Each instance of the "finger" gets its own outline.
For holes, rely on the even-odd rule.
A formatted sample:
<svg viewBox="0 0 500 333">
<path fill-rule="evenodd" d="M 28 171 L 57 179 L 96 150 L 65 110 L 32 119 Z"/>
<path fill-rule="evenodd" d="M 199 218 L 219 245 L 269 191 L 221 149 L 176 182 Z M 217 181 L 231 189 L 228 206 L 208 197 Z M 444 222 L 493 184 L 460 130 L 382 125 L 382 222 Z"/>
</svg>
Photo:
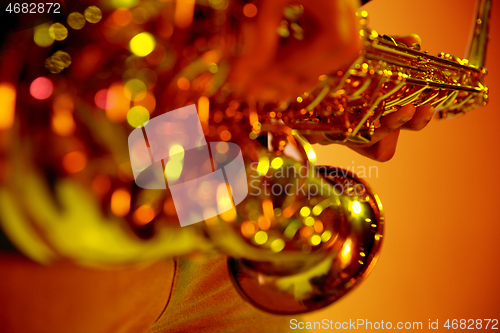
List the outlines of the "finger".
<svg viewBox="0 0 500 333">
<path fill-rule="evenodd" d="M 427 104 L 429 105 L 424 105 L 420 107 L 416 110 L 414 115 L 411 120 L 408 121 L 403 127 L 406 129 L 417 131 L 421 130 L 429 123 L 432 118 L 434 114 L 434 109 L 431 105 Z"/>
<path fill-rule="evenodd" d="M 350 142 L 348 141 L 342 144 L 351 147 L 370 147 L 386 137 L 390 134 L 401 128 L 404 124 L 411 120 L 416 110 L 412 104 L 402 107 L 397 111 L 383 117 L 381 121 L 381 126 L 375 130 L 375 132 L 368 143 L 364 143 Z M 306 137 L 308 141 L 312 144 L 317 143 L 325 145 L 336 143 L 325 139 L 324 135 L 307 135 Z"/>
<path fill-rule="evenodd" d="M 416 34 L 407 34 L 409 35 L 390 36 L 395 40 L 399 42 L 403 43 L 407 45 L 417 44 L 421 45 L 422 41 L 420 36 Z"/>
<path fill-rule="evenodd" d="M 385 116 L 381 120 L 381 126 L 375 130 L 375 132 L 371 138 L 370 142 L 366 144 L 353 144 L 349 146 L 366 147 L 371 146 L 380 141 L 384 139 L 385 137 L 399 129 L 412 118 L 415 112 L 415 108 L 412 104 L 402 107 L 397 111 Z"/>
<path fill-rule="evenodd" d="M 323 134 L 307 134 L 302 136 L 311 144 L 319 144 L 326 145 L 334 143 L 333 141 L 328 141 Z"/>
<path fill-rule="evenodd" d="M 370 147 L 350 147 L 355 151 L 364 156 L 377 161 L 381 162 L 385 162 L 391 159 L 394 155 L 396 150 L 398 138 L 400 133 L 400 128 L 385 137 L 378 142 L 374 145 Z"/>
</svg>

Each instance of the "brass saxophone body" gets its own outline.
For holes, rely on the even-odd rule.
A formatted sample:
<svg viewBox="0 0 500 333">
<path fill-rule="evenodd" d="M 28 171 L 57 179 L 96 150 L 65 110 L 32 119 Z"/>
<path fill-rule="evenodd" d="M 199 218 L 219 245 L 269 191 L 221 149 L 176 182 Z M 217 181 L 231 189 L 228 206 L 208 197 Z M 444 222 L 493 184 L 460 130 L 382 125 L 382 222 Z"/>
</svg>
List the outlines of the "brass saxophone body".
<svg viewBox="0 0 500 333">
<path fill-rule="evenodd" d="M 301 134 L 322 134 L 332 142 L 369 142 L 384 116 L 410 103 L 417 106 L 431 104 L 441 118 L 449 118 L 488 103 L 488 90 L 484 82 L 487 71 L 484 66 L 491 0 L 479 0 L 471 42 L 464 59 L 442 53 L 434 57 L 412 45 L 404 45 L 387 36 L 381 36 L 366 26 L 366 12 L 359 12 L 365 27 L 360 32 L 365 48 L 348 70 L 322 74 L 316 87 L 296 98 L 293 102 L 276 105 L 262 105 L 224 99 L 217 105 L 217 94 L 231 98 L 231 92 L 223 92 L 229 65 L 221 60 L 217 52 L 209 51 L 182 69 L 172 82 L 188 84 L 177 97 L 183 104 L 198 100 L 198 115 L 208 137 L 219 142 L 225 132 L 240 146 L 249 174 L 261 189 L 271 189 L 274 184 L 294 190 L 293 194 L 262 194 L 249 196 L 227 216 L 219 215 L 187 228 L 174 227 L 176 208 L 172 210 L 172 199 L 169 192 L 141 189 L 132 183 L 133 177 L 123 172 L 112 182 L 107 178 L 107 190 L 95 195 L 79 183 L 94 183 L 102 171 L 114 163 L 121 168 L 129 157 L 126 145 L 119 146 L 116 142 L 126 142 L 126 129 L 100 121 L 101 113 L 94 113 L 84 100 L 70 100 L 71 111 L 62 108 L 64 118 L 71 114 L 75 102 L 83 106 L 75 110 L 77 128 L 86 130 L 69 138 L 83 147 L 93 144 L 88 150 L 96 165 L 72 176 L 56 163 L 62 153 L 55 151 L 42 154 L 35 149 L 40 136 L 50 143 L 64 141 L 46 129 L 50 117 L 25 121 L 13 129 L 15 139 L 11 151 L 12 175 L 0 193 L 0 202 L 11 209 L 0 211 L 0 224 L 23 252 L 39 262 L 48 262 L 61 256 L 84 264 L 147 261 L 169 256 L 185 255 L 194 252 L 225 253 L 228 257 L 229 272 L 235 286 L 243 297 L 260 309 L 277 314 L 291 314 L 312 311 L 331 304 L 361 283 L 373 269 L 381 250 L 385 224 L 381 200 L 365 181 L 340 168 L 315 166 L 315 152 Z M 134 207 L 147 207 L 155 219 L 134 227 L 145 231 L 144 242 L 122 231 L 134 223 Z M 114 213 L 113 224 L 108 221 L 113 201 L 126 201 L 126 212 Z M 128 74 L 138 73 L 133 62 L 148 66 L 141 57 L 127 57 Z M 96 195 L 100 196 L 99 206 L 86 212 L 91 218 L 82 218 L 84 204 L 91 206 Z M 204 21 L 200 19 L 197 32 L 201 36 L 208 36 Z M 299 192 L 304 185 L 320 190 L 313 195 Z M 48 177 L 38 169 L 50 170 L 51 187 L 47 185 Z M 205 6 L 206 18 L 210 12 L 223 12 Z M 208 69 L 217 62 L 221 65 L 214 72 Z M 179 93 L 166 85 L 165 93 Z M 31 143 L 22 149 L 17 144 L 22 141 Z M 41 211 L 39 201 L 50 208 Z M 23 233 L 23 228 L 41 233 Z M 62 206 L 67 208 L 63 215 L 58 209 Z M 172 10 L 175 2 L 166 2 Z M 68 197 L 77 198 L 76 202 L 69 202 Z M 288 170 L 300 172 L 287 174 Z"/>
<path fill-rule="evenodd" d="M 395 41 L 391 36 L 381 36 L 366 26 L 366 12 L 362 11 L 358 12 L 363 28 L 360 32 L 360 36 L 364 41 L 364 49 L 361 55 L 345 72 L 341 71 L 320 77 L 317 87 L 310 92 L 305 93 L 288 105 L 281 105 L 274 111 L 269 113 L 261 112 L 263 123 L 281 122 L 303 134 L 323 133 L 328 140 L 335 142 L 349 141 L 358 142 L 369 142 L 371 136 L 379 125 L 381 117 L 396 111 L 401 107 L 411 103 L 417 106 L 429 104 L 434 107 L 439 118 L 449 118 L 459 116 L 470 110 L 486 105 L 488 101 L 488 90 L 484 82 L 487 71 L 484 66 L 488 33 L 489 15 L 492 1 L 485 0 L 478 3 L 478 9 L 470 44 L 464 59 L 442 52 L 435 56 L 419 50 L 420 46 L 408 45 Z"/>
</svg>

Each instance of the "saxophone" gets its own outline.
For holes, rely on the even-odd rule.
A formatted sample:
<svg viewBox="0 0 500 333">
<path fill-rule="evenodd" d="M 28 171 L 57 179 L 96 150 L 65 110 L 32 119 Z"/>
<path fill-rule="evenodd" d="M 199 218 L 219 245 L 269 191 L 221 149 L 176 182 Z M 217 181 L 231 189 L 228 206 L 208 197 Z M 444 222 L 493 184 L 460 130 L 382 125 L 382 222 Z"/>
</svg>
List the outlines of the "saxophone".
<svg viewBox="0 0 500 333">
<path fill-rule="evenodd" d="M 483 82 L 486 75 L 485 61 L 491 0 L 481 0 L 476 2 L 476 17 L 465 59 L 442 52 L 434 56 L 420 50 L 418 45 L 406 45 L 396 41 L 391 36 L 381 36 L 366 26 L 367 13 L 363 11 L 357 12 L 364 27 L 359 33 L 365 44 L 361 55 L 345 72 L 339 71 L 330 75 L 322 75 L 316 88 L 303 94 L 291 103 L 277 106 L 273 109 L 263 107 L 258 113 L 263 132 L 267 131 L 271 137 L 284 131 L 277 123 L 287 128 L 288 135 L 321 134 L 331 143 L 352 142 L 367 143 L 380 125 L 380 119 L 406 105 L 411 104 L 418 106 L 429 104 L 434 107 L 438 118 L 447 119 L 459 116 L 470 110 L 486 105 L 488 101 L 488 89 Z M 229 266 L 233 281 L 244 298 L 259 308 L 272 313 L 293 314 L 308 312 L 322 308 L 336 301 L 362 282 L 373 269 L 380 251 L 384 230 L 384 217 L 380 200 L 368 184 L 351 173 L 334 167 L 316 167 L 316 177 L 325 179 L 333 186 L 341 185 L 344 190 L 340 198 L 340 206 L 334 208 L 343 212 L 344 222 L 337 229 L 336 241 L 343 245 L 323 252 L 324 257 L 315 267 L 282 277 L 275 263 L 273 272 L 243 256 L 238 259 L 229 259 Z M 315 156 L 306 142 L 302 146 L 305 156 Z M 278 143 L 271 147 L 276 151 L 283 151 Z M 344 223 L 348 225 L 349 231 L 342 233 Z M 355 193 L 357 187 L 362 188 L 361 193 Z M 340 218 L 334 215 L 333 220 Z"/>
<path fill-rule="evenodd" d="M 347 70 L 321 76 L 318 86 L 310 92 L 305 93 L 290 105 L 280 105 L 281 110 L 269 113 L 262 113 L 262 122 L 267 123 L 279 121 L 303 134 L 322 133 L 331 142 L 343 142 L 347 141 L 367 143 L 379 124 L 381 117 L 396 111 L 401 107 L 410 104 L 417 106 L 429 104 L 433 106 L 441 119 L 459 116 L 470 110 L 486 105 L 488 101 L 488 89 L 483 82 L 488 70 L 484 67 L 488 32 L 488 19 L 491 8 L 491 1 L 478 1 L 477 16 L 466 56 L 462 59 L 456 56 L 440 52 L 436 57 L 421 51 L 419 45 L 406 45 L 386 35 L 382 36 L 367 27 L 366 22 L 367 13 L 363 11 L 357 12 L 363 26 L 359 36 L 364 39 L 364 50 L 361 55 Z"/>
<path fill-rule="evenodd" d="M 234 128 L 233 139 L 242 149 L 250 185 L 259 190 L 271 189 L 270 193 L 262 191 L 250 196 L 228 213 L 185 228 L 174 227 L 176 208 L 168 191 L 148 191 L 134 187 L 123 156 L 128 157 L 128 150 L 116 144 L 117 140 L 126 141 L 126 130 L 118 126 L 110 126 L 103 120 L 106 116 L 115 123 L 124 122 L 115 112 L 120 105 L 124 86 L 114 83 L 103 93 L 86 102 L 87 93 L 73 99 L 63 92 L 74 89 L 73 84 L 91 92 L 94 78 L 107 81 L 117 69 L 127 77 L 129 107 L 140 93 L 152 100 L 146 83 L 153 75 L 147 66 L 162 70 L 159 59 L 165 59 L 165 47 L 149 57 L 126 57 L 122 64 L 113 64 L 96 74 L 94 65 L 103 54 L 96 43 L 84 49 L 89 60 L 79 64 L 72 84 L 59 74 L 72 64 L 70 54 L 62 49 L 46 59 L 45 67 L 54 77 L 53 91 L 59 94 L 49 106 L 44 98 L 15 109 L 16 89 L 0 80 L 0 95 L 9 97 L 7 108 L 22 114 L 37 105 L 50 116 L 37 112 L 37 117 L 11 128 L 14 139 L 8 154 L 1 155 L 10 157 L 12 176 L 1 179 L 0 202 L 0 227 L 22 253 L 39 262 L 48 263 L 62 256 L 83 264 L 103 264 L 144 261 L 196 252 L 223 253 L 229 256 L 228 269 L 234 285 L 243 298 L 264 311 L 279 314 L 297 314 L 316 310 L 333 303 L 361 283 L 374 268 L 381 249 L 384 232 L 384 215 L 380 199 L 365 181 L 343 169 L 315 165 L 316 155 L 303 135 L 320 133 L 331 142 L 368 142 L 379 126 L 381 118 L 410 103 L 416 106 L 431 104 L 440 118 L 450 118 L 486 104 L 488 100 L 484 69 L 491 0 L 478 0 L 471 42 L 464 60 L 444 52 L 435 57 L 419 50 L 417 45 L 405 45 L 388 36 L 381 36 L 366 26 L 366 11 L 357 14 L 364 25 L 360 32 L 364 47 L 360 56 L 347 70 L 322 75 L 316 87 L 296 98 L 293 102 L 270 105 L 227 99 L 230 95 L 223 83 L 227 68 L 216 52 L 209 51 L 185 67 L 183 76 L 176 76 L 173 81 L 181 88 L 184 105 L 198 97 L 198 113 L 206 136 L 214 141 L 228 141 Z M 84 147 L 95 160 L 95 165 L 85 167 L 90 159 L 80 152 L 69 157 L 80 162 L 81 169 L 68 168 L 58 150 L 46 150 L 44 144 L 61 140 L 61 136 L 70 138 L 64 144 Z M 218 23 L 225 8 L 214 7 L 197 16 L 214 18 L 192 22 L 192 30 L 203 36 Z M 9 73 L 21 73 L 20 53 L 14 47 L 3 55 L 3 63 L 12 63 Z M 150 16 L 158 21 L 158 37 L 171 38 L 172 24 L 162 15 Z M 120 40 L 131 34 L 120 30 L 109 19 L 103 24 L 108 38 Z M 89 22 L 96 23 L 101 19 L 100 9 L 92 5 L 88 11 Z M 83 130 L 75 134 L 61 132 L 61 122 Z M 109 176 L 109 164 L 120 164 L 115 178 Z M 271 192 L 275 185 L 282 188 L 291 188 L 291 194 Z M 116 96 L 115 107 L 107 109 L 110 93 Z M 301 6 L 294 6 L 289 19 L 293 20 Z M 130 225 L 140 238 L 123 231 Z M 300 37 L 300 28 L 293 22 L 289 24 Z M 34 33 L 45 43 L 42 29 Z M 112 16 L 122 24 L 123 13 Z M 34 163 L 26 163 L 26 156 L 33 156 Z M 92 195 L 101 200 L 94 207 Z M 96 112 L 93 100 L 104 112 Z M 165 2 L 164 6 L 171 9 L 174 2 Z M 191 94 L 189 88 L 203 90 Z M 223 6 L 223 2 L 214 2 L 214 6 Z M 50 123 L 54 135 L 46 129 Z M 30 133 L 37 133 L 28 141 Z M 127 48 L 119 45 L 120 52 Z"/>
</svg>

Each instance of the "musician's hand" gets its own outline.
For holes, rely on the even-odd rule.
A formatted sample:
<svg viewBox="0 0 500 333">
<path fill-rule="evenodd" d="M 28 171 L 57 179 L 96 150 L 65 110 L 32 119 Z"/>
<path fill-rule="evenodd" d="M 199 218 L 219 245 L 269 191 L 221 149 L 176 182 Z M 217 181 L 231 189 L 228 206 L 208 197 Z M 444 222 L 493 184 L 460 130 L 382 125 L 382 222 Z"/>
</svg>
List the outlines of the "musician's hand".
<svg viewBox="0 0 500 333">
<path fill-rule="evenodd" d="M 410 104 L 393 113 L 386 116 L 381 120 L 381 127 L 376 130 L 369 144 L 364 144 L 346 143 L 346 145 L 362 155 L 381 162 L 388 161 L 394 156 L 396 149 L 398 139 L 401 129 L 420 130 L 426 126 L 432 118 L 434 111 L 433 106 L 425 105 L 417 108 Z"/>
<path fill-rule="evenodd" d="M 381 118 L 381 127 L 377 128 L 369 143 L 364 144 L 348 142 L 344 144 L 362 155 L 381 162 L 390 160 L 394 155 L 396 150 L 397 142 L 401 129 L 406 129 L 418 131 L 423 129 L 429 122 L 432 118 L 434 113 L 434 108 L 427 104 L 416 109 L 412 104 L 403 107 L 397 111 Z M 409 35 L 405 36 L 393 36 L 396 40 L 409 45 L 416 43 L 421 44 L 420 36 L 415 35 Z M 311 143 L 330 144 L 318 136 L 311 136 L 308 138 Z"/>
</svg>

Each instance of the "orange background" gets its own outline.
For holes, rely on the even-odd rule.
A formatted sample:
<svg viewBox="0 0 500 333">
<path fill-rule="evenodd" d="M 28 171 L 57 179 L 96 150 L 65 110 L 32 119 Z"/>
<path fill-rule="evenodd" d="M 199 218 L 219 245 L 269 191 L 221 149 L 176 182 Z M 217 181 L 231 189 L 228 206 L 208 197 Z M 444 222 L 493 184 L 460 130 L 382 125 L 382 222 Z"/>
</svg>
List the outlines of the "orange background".
<svg viewBox="0 0 500 333">
<path fill-rule="evenodd" d="M 335 322 L 362 319 L 387 322 L 423 321 L 425 331 L 429 320 L 439 320 L 441 330 L 446 319 L 463 319 L 500 318 L 500 167 L 500 3 L 494 0 L 490 30 L 491 37 L 487 57 L 488 76 L 486 82 L 491 91 L 489 105 L 456 119 L 444 121 L 434 121 L 421 132 L 402 131 L 395 157 L 387 163 L 376 163 L 341 146 L 316 147 L 320 164 L 343 166 L 359 171 L 361 166 L 378 166 L 378 178 L 375 173 L 368 180 L 382 199 L 386 215 L 386 233 L 384 246 L 378 263 L 371 275 L 360 287 L 330 307 L 306 317 L 310 321 L 326 318 Z M 397 34 L 418 33 L 422 38 L 422 49 L 434 54 L 443 51 L 463 56 L 472 24 L 474 8 L 474 0 L 375 0 L 364 7 L 369 12 L 369 25 L 378 32 L 384 34 Z"/>
</svg>

